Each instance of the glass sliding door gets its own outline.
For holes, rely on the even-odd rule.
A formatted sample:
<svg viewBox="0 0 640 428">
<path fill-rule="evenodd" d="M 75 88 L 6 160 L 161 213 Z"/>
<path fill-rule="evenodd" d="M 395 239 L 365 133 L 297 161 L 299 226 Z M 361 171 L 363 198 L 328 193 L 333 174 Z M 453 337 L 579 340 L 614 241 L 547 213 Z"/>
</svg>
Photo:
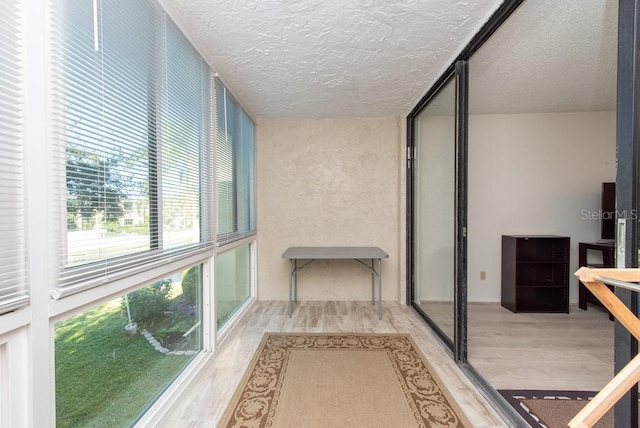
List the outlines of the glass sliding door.
<svg viewBox="0 0 640 428">
<path fill-rule="evenodd" d="M 413 279 L 412 304 L 429 319 L 432 325 L 452 347 L 455 337 L 455 315 L 454 304 L 456 247 L 455 243 L 456 193 L 456 90 L 455 81 L 452 76 L 448 81 L 420 112 L 412 120 L 413 137 L 412 206 L 413 223 L 412 256 L 412 273 Z"/>
</svg>

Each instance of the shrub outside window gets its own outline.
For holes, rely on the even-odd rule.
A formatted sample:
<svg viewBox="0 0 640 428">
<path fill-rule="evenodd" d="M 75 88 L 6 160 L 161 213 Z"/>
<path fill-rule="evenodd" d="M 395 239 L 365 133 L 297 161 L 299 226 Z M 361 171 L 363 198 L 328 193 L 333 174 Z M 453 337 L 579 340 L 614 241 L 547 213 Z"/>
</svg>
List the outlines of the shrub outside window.
<svg viewBox="0 0 640 428">
<path fill-rule="evenodd" d="M 87 426 L 128 426 L 137 420 L 189 363 L 202 348 L 202 266 L 196 265 L 136 290 L 116 299 L 55 324 L 56 420 L 56 427 Z"/>
</svg>

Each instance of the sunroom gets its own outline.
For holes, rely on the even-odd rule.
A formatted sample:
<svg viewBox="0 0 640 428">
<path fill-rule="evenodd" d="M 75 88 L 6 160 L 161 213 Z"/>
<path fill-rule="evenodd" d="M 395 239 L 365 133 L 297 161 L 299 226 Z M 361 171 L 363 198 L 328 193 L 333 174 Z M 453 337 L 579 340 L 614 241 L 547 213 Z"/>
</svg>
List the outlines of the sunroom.
<svg viewBox="0 0 640 428">
<path fill-rule="evenodd" d="M 503 366 L 499 358 L 484 365 L 479 337 L 468 325 L 495 327 L 495 313 L 507 320 L 500 305 L 500 235 L 549 233 L 571 236 L 570 273 L 578 269 L 578 242 L 598 240 L 599 222 L 577 222 L 575 209 L 598 211 L 600 183 L 617 182 L 617 213 L 635 213 L 636 163 L 626 165 L 637 144 L 632 106 L 636 96 L 631 42 L 620 35 L 635 33 L 639 11 L 629 2 L 543 2 L 526 1 L 381 3 L 377 2 L 195 2 L 187 0 L 6 0 L 0 8 L 3 26 L 0 36 L 0 160 L 2 180 L 0 226 L 0 426 L 172 426 L 217 423 L 264 332 L 410 332 L 451 389 L 465 392 L 458 397 L 468 418 L 486 426 L 524 423 L 496 391 L 510 385 L 494 375 Z M 558 16 L 553 34 L 568 33 L 566 51 L 601 42 L 599 53 L 580 66 L 597 68 L 598 73 L 576 73 L 591 89 L 575 104 L 556 111 L 515 110 L 496 104 L 474 105 L 474 97 L 486 99 L 497 51 L 509 68 L 515 51 L 514 34 L 530 42 L 548 30 L 538 18 L 546 13 Z M 567 313 L 544 316 L 608 339 L 591 347 L 601 360 L 581 381 L 598 390 L 615 371 L 634 355 L 636 344 L 618 328 L 601 308 L 577 309 L 579 282 L 572 279 L 566 290 Z M 566 165 L 571 185 L 537 184 L 527 177 L 529 200 L 508 196 L 509 178 L 494 193 L 500 162 L 536 168 L 557 147 L 553 141 L 534 150 L 507 140 L 525 128 L 554 136 L 574 133 L 586 142 L 569 141 L 554 165 Z M 317 261 L 301 272 L 298 303 L 291 305 L 291 268 L 282 253 L 294 247 L 380 247 L 387 255 L 377 272 L 345 260 Z M 521 213 L 501 206 L 558 206 L 566 203 L 565 217 L 511 221 Z M 628 225 L 627 238 L 604 243 L 628 255 L 637 250 L 635 226 Z M 491 101 L 522 97 L 522 79 L 500 80 L 505 91 Z M 617 420 L 637 420 L 633 390 L 616 409 Z M 488 148 L 499 151 L 489 156 L 479 148 L 509 124 L 514 132 Z M 381 317 L 371 302 L 371 271 L 380 278 Z M 637 312 L 635 294 L 621 292 L 621 299 Z M 577 29 L 596 25 L 598 30 L 583 35 Z M 508 313 L 516 324 L 531 317 Z M 589 95 L 607 99 L 586 105 Z M 554 85 L 535 84 L 542 94 Z M 525 143 L 538 144 L 532 130 Z M 633 257 L 622 266 L 637 267 Z M 570 159 L 569 146 L 580 152 Z M 547 51 L 532 52 L 532 61 Z"/>
</svg>

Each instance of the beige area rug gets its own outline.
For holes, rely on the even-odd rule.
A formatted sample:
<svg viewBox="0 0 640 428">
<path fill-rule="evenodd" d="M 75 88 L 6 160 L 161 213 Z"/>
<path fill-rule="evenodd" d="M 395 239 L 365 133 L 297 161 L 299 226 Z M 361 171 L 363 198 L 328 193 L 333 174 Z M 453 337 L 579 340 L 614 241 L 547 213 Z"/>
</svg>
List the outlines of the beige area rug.
<svg viewBox="0 0 640 428">
<path fill-rule="evenodd" d="M 284 334 L 266 333 L 251 363 L 222 418 L 220 427 L 272 427 L 277 428 L 296 427 L 386 427 L 458 427 L 471 426 L 435 377 L 428 364 L 409 335 L 399 334 Z"/>
</svg>

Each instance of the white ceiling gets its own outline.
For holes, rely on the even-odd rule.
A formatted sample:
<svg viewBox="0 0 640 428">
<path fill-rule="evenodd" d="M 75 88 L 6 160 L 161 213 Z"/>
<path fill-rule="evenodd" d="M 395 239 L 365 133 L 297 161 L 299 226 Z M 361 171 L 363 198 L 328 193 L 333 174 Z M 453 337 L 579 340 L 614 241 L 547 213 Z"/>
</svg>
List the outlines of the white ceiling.
<svg viewBox="0 0 640 428">
<path fill-rule="evenodd" d="M 526 0 L 469 61 L 470 90 L 469 95 L 471 113 L 513 113 L 579 111 L 614 111 L 616 98 L 617 24 L 617 0 Z"/>
<path fill-rule="evenodd" d="M 497 7 L 502 0 L 401 0 L 163 0 L 164 4 L 177 22 L 194 41 L 205 57 L 248 110 L 256 117 L 281 118 L 388 117 L 408 113 Z"/>
<path fill-rule="evenodd" d="M 162 0 L 163 4 L 250 113 L 255 117 L 276 118 L 388 117 L 408 113 L 503 0 L 243 0 Z M 609 109 L 610 75 L 615 69 L 615 24 L 613 42 L 604 30 L 616 19 L 610 7 L 618 2 L 611 0 L 527 0 L 470 62 L 471 88 L 471 106 L 479 112 L 522 111 L 549 108 L 559 111 L 579 106 L 583 109 Z M 555 100 L 559 90 L 573 94 L 568 101 Z"/>
</svg>

